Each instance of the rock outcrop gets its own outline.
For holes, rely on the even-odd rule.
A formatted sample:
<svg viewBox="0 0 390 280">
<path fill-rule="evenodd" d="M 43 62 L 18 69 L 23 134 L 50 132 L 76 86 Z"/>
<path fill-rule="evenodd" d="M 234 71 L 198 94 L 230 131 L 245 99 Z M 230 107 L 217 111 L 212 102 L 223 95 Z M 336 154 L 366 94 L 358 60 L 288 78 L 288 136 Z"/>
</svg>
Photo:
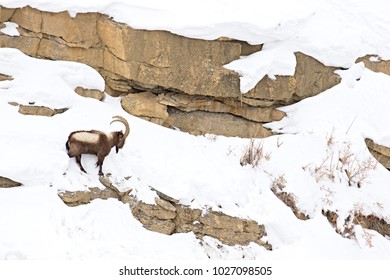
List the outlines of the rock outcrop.
<svg viewBox="0 0 390 280">
<path fill-rule="evenodd" d="M 114 198 L 128 204 L 134 217 L 142 223 L 146 229 L 157 232 L 169 235 L 177 233 L 185 233 L 192 232 L 200 239 L 206 236 L 210 236 L 219 240 L 223 243 L 229 245 L 247 245 L 252 242 L 259 244 L 269 250 L 273 249 L 271 245 L 262 241 L 261 238 L 266 235 L 264 226 L 254 221 L 230 216 L 223 213 L 209 210 L 205 213 L 199 209 L 195 209 L 182 205 L 176 200 L 163 194 L 155 190 L 159 197 L 155 198 L 155 204 L 148 204 L 138 200 L 130 194 L 131 190 L 126 192 L 120 192 L 110 183 L 108 179 L 104 178 L 100 181 L 107 187 L 103 189 L 99 188 L 91 188 L 87 191 L 81 191 L 71 192 L 67 191 L 59 193 L 59 197 L 69 206 L 76 206 L 89 203 L 91 201 L 98 198 L 103 199 Z"/>
<path fill-rule="evenodd" d="M 377 56 L 370 55 L 366 55 L 366 56 L 360 58 L 355 62 L 364 62 L 365 67 L 366 67 L 372 71 L 376 72 L 380 72 L 385 74 L 390 75 L 390 61 L 388 60 L 382 60 Z"/>
<path fill-rule="evenodd" d="M 60 114 L 66 111 L 67 109 L 68 108 L 53 109 L 45 106 L 27 105 L 19 105 L 19 109 L 18 111 L 20 114 L 27 115 L 44 116 L 51 117 L 57 114 Z"/>
<path fill-rule="evenodd" d="M 18 182 L 13 180 L 6 177 L 0 176 L 0 188 L 5 188 L 18 187 L 22 185 L 22 184 Z"/>
<path fill-rule="evenodd" d="M 297 62 L 296 73 L 292 76 L 278 76 L 274 81 L 265 76 L 251 91 L 244 95 L 240 93 L 240 74 L 222 67 L 227 63 L 261 50 L 262 45 L 254 45 L 228 38 L 222 38 L 212 41 L 187 38 L 164 31 L 150 31 L 133 29 L 124 24 L 115 22 L 107 16 L 97 13 L 79 13 L 73 18 L 66 12 L 53 13 L 40 11 L 30 7 L 11 9 L 1 7 L 0 22 L 11 21 L 17 23 L 20 36 L 11 37 L 0 33 L 0 47 L 10 47 L 17 48 L 31 56 L 56 60 L 67 60 L 80 62 L 90 65 L 99 71 L 106 81 L 106 92 L 114 96 L 123 96 L 122 105 L 127 112 L 167 127 L 175 127 L 194 134 L 210 133 L 244 137 L 265 137 L 273 134 L 261 125 L 265 123 L 278 120 L 284 117 L 284 113 L 278 110 L 277 106 L 286 105 L 317 94 L 339 83 L 340 77 L 333 73 L 334 68 L 324 66 L 316 60 L 302 53 L 296 53 Z"/>
</svg>

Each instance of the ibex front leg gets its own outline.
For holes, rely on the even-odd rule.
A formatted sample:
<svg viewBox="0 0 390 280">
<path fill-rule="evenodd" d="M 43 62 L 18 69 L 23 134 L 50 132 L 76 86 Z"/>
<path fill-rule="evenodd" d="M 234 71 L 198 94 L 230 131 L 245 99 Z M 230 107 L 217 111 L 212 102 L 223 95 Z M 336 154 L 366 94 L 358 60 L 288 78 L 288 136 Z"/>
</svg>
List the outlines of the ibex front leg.
<svg viewBox="0 0 390 280">
<path fill-rule="evenodd" d="M 99 165 L 99 170 L 98 174 L 99 176 L 103 176 L 102 167 L 105 157 L 105 155 L 99 155 L 98 153 L 97 158 L 98 156 L 98 160 L 96 164 L 97 168 Z"/>
</svg>

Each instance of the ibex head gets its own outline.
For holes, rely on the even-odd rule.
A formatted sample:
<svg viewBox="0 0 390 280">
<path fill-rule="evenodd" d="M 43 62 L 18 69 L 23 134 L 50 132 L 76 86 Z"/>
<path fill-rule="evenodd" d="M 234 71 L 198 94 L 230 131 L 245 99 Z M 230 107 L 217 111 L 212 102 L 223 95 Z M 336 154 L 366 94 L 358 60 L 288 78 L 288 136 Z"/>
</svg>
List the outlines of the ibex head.
<svg viewBox="0 0 390 280">
<path fill-rule="evenodd" d="M 125 130 L 124 134 L 122 131 L 117 132 L 118 138 L 118 140 L 115 146 L 116 148 L 116 152 L 117 154 L 120 148 L 121 150 L 124 146 L 126 139 L 128 136 L 130 132 L 130 128 L 129 124 L 126 119 L 120 116 L 114 116 L 112 121 L 110 124 L 114 123 L 115 122 L 119 122 L 125 125 Z"/>
</svg>

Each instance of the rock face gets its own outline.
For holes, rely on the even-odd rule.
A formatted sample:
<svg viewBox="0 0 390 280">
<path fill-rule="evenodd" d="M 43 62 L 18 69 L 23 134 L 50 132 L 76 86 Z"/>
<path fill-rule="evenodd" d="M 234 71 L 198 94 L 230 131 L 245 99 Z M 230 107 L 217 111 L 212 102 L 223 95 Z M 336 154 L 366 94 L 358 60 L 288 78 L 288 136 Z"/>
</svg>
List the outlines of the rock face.
<svg viewBox="0 0 390 280">
<path fill-rule="evenodd" d="M 143 224 L 146 229 L 157 232 L 169 235 L 177 233 L 185 233 L 192 232 L 199 238 L 206 236 L 210 236 L 215 238 L 228 245 L 247 245 L 252 242 L 256 243 L 270 250 L 273 249 L 271 245 L 262 241 L 261 238 L 266 234 L 264 226 L 253 221 L 230 216 L 221 212 L 209 211 L 204 213 L 199 209 L 193 209 L 180 204 L 175 200 L 157 191 L 155 192 L 161 196 L 155 199 L 156 204 L 147 204 L 138 200 L 127 192 L 123 193 L 118 192 L 113 185 L 109 183 L 109 179 L 101 182 L 108 187 L 104 189 L 94 188 L 90 188 L 89 191 L 65 192 L 59 193 L 59 197 L 69 206 L 75 206 L 88 203 L 92 200 L 98 198 L 103 199 L 114 198 L 129 204 L 132 215 Z"/>
<path fill-rule="evenodd" d="M 173 126 L 194 134 L 210 133 L 244 137 L 265 137 L 272 134 L 262 124 L 283 118 L 284 114 L 277 107 L 295 102 L 323 91 L 339 83 L 340 78 L 333 72 L 334 68 L 326 67 L 314 59 L 301 53 L 296 53 L 297 63 L 296 73 L 292 77 L 279 76 L 274 80 L 264 77 L 253 90 L 244 95 L 240 93 L 239 74 L 222 67 L 227 63 L 261 50 L 261 45 L 252 46 L 244 42 L 226 38 L 210 41 L 186 38 L 164 31 L 150 31 L 133 29 L 123 24 L 115 22 L 107 16 L 96 13 L 80 13 L 73 18 L 66 12 L 54 13 L 44 12 L 28 7 L 14 9 L 1 8 L 0 22 L 11 21 L 19 25 L 20 36 L 12 37 L 0 33 L 0 47 L 14 47 L 32 56 L 57 60 L 67 60 L 80 62 L 90 65 L 99 71 L 106 81 L 106 92 L 114 96 L 123 96 L 122 105 L 127 112 L 167 127 Z"/>
</svg>

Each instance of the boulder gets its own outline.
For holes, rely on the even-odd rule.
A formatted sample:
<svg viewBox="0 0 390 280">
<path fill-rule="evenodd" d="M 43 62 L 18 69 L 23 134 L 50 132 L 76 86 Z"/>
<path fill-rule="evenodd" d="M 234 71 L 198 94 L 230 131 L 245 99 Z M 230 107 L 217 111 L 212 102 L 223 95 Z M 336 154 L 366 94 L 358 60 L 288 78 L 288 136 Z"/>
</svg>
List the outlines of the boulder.
<svg viewBox="0 0 390 280">
<path fill-rule="evenodd" d="M 85 89 L 81 87 L 77 87 L 75 90 L 75 92 L 81 96 L 89 98 L 93 98 L 101 101 L 102 100 L 104 99 L 104 93 L 99 90 L 93 89 Z"/>
<path fill-rule="evenodd" d="M 130 114 L 147 119 L 153 122 L 161 125 L 164 124 L 168 117 L 167 106 L 160 104 L 157 100 L 157 96 L 150 92 L 141 92 L 143 93 L 130 94 L 125 97 L 121 98 L 121 104 L 124 110 Z"/>
<path fill-rule="evenodd" d="M 19 109 L 18 111 L 20 114 L 27 115 L 44 116 L 51 117 L 57 114 L 63 113 L 68 110 L 67 108 L 55 109 L 43 106 L 27 105 L 19 105 Z"/>
</svg>

